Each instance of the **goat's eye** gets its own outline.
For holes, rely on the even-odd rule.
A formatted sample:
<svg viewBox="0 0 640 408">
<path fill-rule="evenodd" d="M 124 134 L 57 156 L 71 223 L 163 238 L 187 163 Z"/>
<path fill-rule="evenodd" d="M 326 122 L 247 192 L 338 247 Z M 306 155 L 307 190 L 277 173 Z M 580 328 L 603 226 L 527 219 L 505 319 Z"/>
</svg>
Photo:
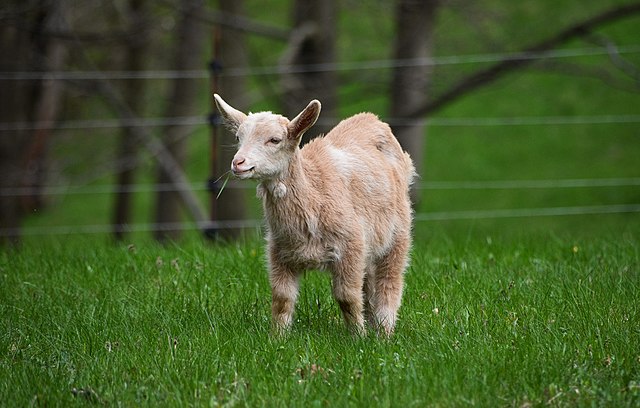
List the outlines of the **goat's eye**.
<svg viewBox="0 0 640 408">
<path fill-rule="evenodd" d="M 278 145 L 281 141 L 281 139 L 275 138 L 271 138 L 269 141 L 269 143 L 276 145 Z"/>
</svg>

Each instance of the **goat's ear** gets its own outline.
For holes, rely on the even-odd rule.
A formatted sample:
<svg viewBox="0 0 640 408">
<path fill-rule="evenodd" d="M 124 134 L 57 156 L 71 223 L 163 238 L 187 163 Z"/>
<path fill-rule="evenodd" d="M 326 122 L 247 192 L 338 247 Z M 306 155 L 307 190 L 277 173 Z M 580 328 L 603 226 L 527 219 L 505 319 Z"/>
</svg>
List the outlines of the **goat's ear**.
<svg viewBox="0 0 640 408">
<path fill-rule="evenodd" d="M 214 98 L 218 109 L 221 114 L 224 118 L 225 124 L 231 131 L 235 133 L 240 125 L 247 117 L 247 115 L 240 111 L 232 107 L 225 102 L 218 94 L 214 94 Z"/>
<path fill-rule="evenodd" d="M 305 109 L 292 120 L 288 125 L 288 137 L 291 139 L 300 139 L 305 132 L 314 124 L 320 115 L 321 105 L 318 100 L 312 100 Z"/>
</svg>

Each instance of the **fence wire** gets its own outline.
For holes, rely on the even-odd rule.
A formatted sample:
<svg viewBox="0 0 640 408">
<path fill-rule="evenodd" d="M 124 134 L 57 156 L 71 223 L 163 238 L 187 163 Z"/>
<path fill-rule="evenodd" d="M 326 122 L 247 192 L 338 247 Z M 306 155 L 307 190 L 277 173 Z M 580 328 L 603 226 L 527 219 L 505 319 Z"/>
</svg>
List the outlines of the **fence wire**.
<svg viewBox="0 0 640 408">
<path fill-rule="evenodd" d="M 616 187 L 631 187 L 640 186 L 640 177 L 636 178 L 625 178 L 553 179 L 523 180 L 488 180 L 466 181 L 432 181 L 419 183 L 414 186 L 420 190 L 516 190 L 539 189 L 599 188 Z M 186 189 L 198 192 L 209 191 L 204 181 L 200 184 L 173 184 L 169 183 L 147 184 L 132 184 L 124 186 L 111 184 L 103 185 L 53 185 L 38 187 L 28 187 L 6 188 L 0 189 L 0 196 L 12 197 L 28 196 L 36 194 L 42 194 L 50 196 L 86 195 L 125 193 L 144 193 L 180 191 Z M 249 183 L 229 181 L 224 189 L 254 189 L 255 185 Z"/>
<path fill-rule="evenodd" d="M 415 66 L 441 66 L 467 64 L 492 63 L 508 60 L 542 60 L 602 56 L 611 56 L 611 50 L 600 47 L 549 50 L 544 52 L 476 54 L 398 60 L 392 59 L 291 66 L 270 66 L 258 68 L 226 68 L 220 76 L 252 76 L 331 71 L 339 72 L 386 69 Z M 441 211 L 419 213 L 415 215 L 416 222 L 429 222 L 457 220 L 618 214 L 640 213 L 640 203 L 634 204 L 594 205 L 555 207 Z M 531 180 L 439 181 L 421 182 L 415 187 L 421 190 L 499 190 L 600 188 L 617 187 L 625 188 L 640 186 L 640 178 Z M 444 127 L 586 125 L 613 124 L 640 124 L 640 115 L 607 115 L 575 116 L 432 118 L 423 121 L 429 126 Z M 131 127 L 200 126 L 209 125 L 209 118 L 202 116 L 136 118 L 128 120 L 116 119 L 73 120 L 59 122 L 0 122 L 0 137 L 12 131 L 48 129 L 71 130 Z M 69 80 L 73 81 L 124 80 L 209 79 L 209 70 L 176 71 L 172 70 L 152 70 L 148 71 L 70 71 L 48 72 L 0 72 L 0 80 L 11 81 L 34 80 Z M 177 191 L 184 188 L 202 192 L 207 190 L 204 181 L 202 185 L 136 184 L 127 186 L 103 185 L 94 186 L 64 185 L 45 186 L 41 188 L 6 188 L 0 190 L 0 196 L 27 196 L 35 193 L 56 196 L 100 194 L 111 194 L 120 192 L 149 193 L 160 191 Z M 125 225 L 101 224 L 83 225 L 31 226 L 20 228 L 20 236 L 34 236 L 112 233 L 115 228 L 128 232 L 147 232 L 169 230 L 197 230 L 203 226 L 192 222 L 177 223 L 136 223 Z M 263 221 L 254 219 L 247 220 L 209 221 L 204 227 L 214 229 L 240 229 L 261 228 Z M 640 45 L 619 46 L 614 50 L 616 54 L 640 54 Z M 415 125 L 416 119 L 384 118 L 394 126 Z M 252 184 L 229 183 L 226 188 L 254 188 Z M 0 229 L 0 236 L 11 236 L 19 232 L 11 229 Z M 322 118 L 321 123 L 333 124 L 338 122 L 338 118 Z"/>
<path fill-rule="evenodd" d="M 405 59 L 388 59 L 297 65 L 280 65 L 260 67 L 234 68 L 226 68 L 220 73 L 220 77 L 240 77 L 307 73 L 357 71 L 400 68 L 407 67 L 426 67 L 484 63 L 491 63 L 514 60 L 538 60 L 601 56 L 610 56 L 612 51 L 603 47 L 592 47 L 590 48 L 558 49 L 536 52 L 489 53 L 480 54 L 455 55 Z M 134 71 L 8 71 L 0 72 L 0 80 L 71 80 L 75 81 L 86 80 L 159 80 L 184 79 L 208 79 L 211 71 L 203 70 L 156 70 Z M 631 54 L 640 53 L 640 44 L 631 44 L 615 47 L 616 54 Z"/>
<path fill-rule="evenodd" d="M 549 207 L 534 208 L 469 210 L 431 212 L 415 214 L 414 221 L 419 222 L 454 221 L 459 220 L 549 217 L 591 215 L 604 215 L 640 213 L 640 203 L 634 204 L 601 205 L 593 206 Z M 195 231 L 199 229 L 195 223 L 186 222 L 182 223 L 142 223 L 121 225 L 107 224 L 42 226 L 24 227 L 19 230 L 13 229 L 0 229 L 0 236 L 14 236 L 18 234 L 25 236 L 55 236 L 93 234 L 104 234 L 113 232 L 116 227 L 125 232 L 148 232 L 172 230 L 189 231 Z M 264 221 L 255 219 L 245 220 L 211 221 L 206 224 L 206 228 L 221 229 L 259 229 L 264 225 Z"/>
<path fill-rule="evenodd" d="M 450 118 L 438 117 L 420 120 L 389 117 L 383 119 L 393 126 L 414 125 L 421 122 L 431 127 L 463 127 L 536 126 L 559 125 L 589 125 L 612 124 L 635 124 L 640 123 L 640 115 L 625 115 L 616 114 L 612 115 L 555 116 L 492 117 L 454 117 Z M 129 127 L 145 127 L 190 126 L 209 125 L 209 119 L 204 116 L 189 116 L 168 118 L 157 117 L 149 118 L 124 119 L 69 120 L 61 122 L 42 121 L 38 122 L 6 122 L 0 123 L 0 132 L 49 129 L 64 130 L 99 129 L 107 129 Z M 318 124 L 329 125 L 337 124 L 340 120 L 339 118 L 322 118 L 317 121 Z"/>
</svg>

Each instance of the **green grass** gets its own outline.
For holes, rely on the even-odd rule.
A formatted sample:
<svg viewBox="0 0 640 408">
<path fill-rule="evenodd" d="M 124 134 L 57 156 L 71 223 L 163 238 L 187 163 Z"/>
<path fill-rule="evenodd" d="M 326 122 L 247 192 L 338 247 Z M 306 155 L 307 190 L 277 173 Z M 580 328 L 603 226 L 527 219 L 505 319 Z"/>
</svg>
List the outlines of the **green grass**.
<svg viewBox="0 0 640 408">
<path fill-rule="evenodd" d="M 637 230 L 593 238 L 573 238 L 548 233 L 501 239 L 472 234 L 458 238 L 436 231 L 417 244 L 406 279 L 406 292 L 396 335 L 391 340 L 352 337 L 344 328 L 336 304 L 331 298 L 328 275 L 310 272 L 303 281 L 294 328 L 288 336 L 280 338 L 270 335 L 270 297 L 261 244 L 257 240 L 235 245 L 206 245 L 197 240 L 166 248 L 153 245 L 127 247 L 76 239 L 28 244 L 20 251 L 0 254 L 0 401 L 9 406 L 95 404 L 113 405 L 248 406 L 520 406 L 549 404 L 555 406 L 636 406 L 640 401 L 640 240 Z"/>
</svg>

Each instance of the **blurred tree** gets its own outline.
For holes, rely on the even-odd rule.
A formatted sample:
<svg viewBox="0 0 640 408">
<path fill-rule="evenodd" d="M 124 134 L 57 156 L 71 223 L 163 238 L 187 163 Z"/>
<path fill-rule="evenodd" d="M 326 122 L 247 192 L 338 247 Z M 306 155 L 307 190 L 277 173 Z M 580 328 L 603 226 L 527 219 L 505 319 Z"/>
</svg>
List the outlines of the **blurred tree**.
<svg viewBox="0 0 640 408">
<path fill-rule="evenodd" d="M 461 97 L 493 82 L 510 72 L 525 67 L 538 61 L 544 52 L 560 46 L 573 39 L 588 36 L 600 26 L 640 12 L 640 1 L 619 6 L 614 6 L 577 23 L 551 31 L 549 36 L 488 66 L 463 76 L 443 91 L 435 95 L 429 95 L 427 89 L 432 73 L 431 64 L 400 64 L 395 68 L 391 89 L 391 101 L 390 116 L 398 122 L 393 123 L 394 132 L 402 146 L 413 156 L 419 174 L 424 164 L 425 135 L 424 118 L 449 104 Z M 432 50 L 434 21 L 440 4 L 440 0 L 398 0 L 396 7 L 396 39 L 394 47 L 394 56 L 399 62 L 410 59 L 427 61 L 431 56 Z M 414 192 L 414 201 L 417 199 Z"/>
<path fill-rule="evenodd" d="M 295 0 L 293 8 L 293 19 L 294 29 L 290 37 L 288 47 L 281 59 L 280 63 L 285 72 L 288 67 L 295 67 L 293 71 L 282 76 L 281 83 L 283 90 L 283 105 L 285 117 L 294 118 L 313 99 L 318 99 L 322 104 L 321 118 L 314 127 L 314 133 L 304 135 L 303 143 L 319 133 L 327 133 L 335 124 L 322 120 L 322 117 L 329 118 L 335 118 L 337 111 L 337 76 L 335 70 L 322 68 L 321 64 L 334 64 L 336 59 L 337 15 L 335 0 Z"/>
<path fill-rule="evenodd" d="M 510 72 L 527 67 L 543 59 L 546 51 L 552 50 L 578 38 L 588 38 L 593 36 L 596 30 L 605 25 L 621 19 L 630 17 L 640 13 L 640 2 L 636 1 L 628 4 L 611 6 L 592 16 L 581 21 L 551 31 L 549 35 L 531 45 L 524 47 L 518 52 L 511 53 L 503 59 L 493 63 L 487 67 L 479 69 L 463 77 L 442 92 L 418 104 L 410 111 L 406 113 L 403 117 L 409 120 L 423 117 L 441 109 L 461 97 L 493 82 Z M 611 58 L 615 60 L 620 57 L 611 45 L 605 43 Z"/>
<path fill-rule="evenodd" d="M 129 190 L 134 181 L 135 172 L 138 164 L 138 151 L 139 141 L 136 137 L 135 132 L 131 126 L 126 126 L 123 130 L 120 140 L 118 150 L 119 163 L 117 176 L 117 188 L 113 222 L 114 236 L 119 241 L 124 239 L 127 224 L 131 221 L 131 202 L 134 194 Z M 129 0 L 128 16 L 130 37 L 126 45 L 126 71 L 144 71 L 147 50 L 149 45 L 145 29 L 140 32 L 140 27 L 144 27 L 148 18 L 148 11 L 145 6 L 146 0 Z M 140 117 L 142 112 L 144 99 L 145 81 L 138 80 L 129 82 L 124 90 L 125 101 L 134 115 Z"/>
<path fill-rule="evenodd" d="M 420 118 L 407 118 L 409 114 L 421 106 L 428 100 L 427 87 L 431 77 L 432 70 L 429 64 L 399 64 L 394 71 L 391 87 L 390 116 L 394 118 L 402 119 L 402 122 L 392 123 L 393 131 L 401 145 L 412 157 L 419 175 L 423 166 L 424 158 L 425 132 L 424 120 Z M 426 59 L 431 57 L 436 14 L 440 0 L 398 0 L 396 6 L 396 35 L 393 53 L 395 59 L 401 61 L 411 59 Z M 413 202 L 418 198 L 414 195 Z"/>
<path fill-rule="evenodd" d="M 248 53 L 244 33 L 231 27 L 222 27 L 219 48 L 219 55 L 214 56 L 223 69 L 232 68 L 248 68 Z M 217 220 L 223 222 L 231 220 L 243 220 L 246 216 L 246 203 L 245 190 L 238 188 L 230 188 L 225 190 L 220 199 L 215 202 L 217 206 Z M 244 111 L 248 110 L 249 104 L 247 98 L 247 76 L 225 76 L 219 84 L 218 92 L 233 106 Z M 228 169 L 236 150 L 230 147 L 233 143 L 234 137 L 225 128 L 223 137 L 217 142 L 224 147 L 218 150 L 218 158 L 211 158 L 218 161 L 216 172 L 222 172 Z M 219 0 L 220 11 L 235 16 L 244 16 L 244 0 Z M 233 239 L 238 237 L 241 231 L 239 228 L 223 228 L 218 230 L 218 236 L 224 239 Z"/>
<path fill-rule="evenodd" d="M 4 230 L 0 237 L 0 244 L 9 243 L 18 244 L 20 237 L 20 223 L 25 213 L 39 209 L 42 204 L 42 188 L 45 177 L 48 140 L 57 117 L 62 88 L 60 81 L 50 77 L 39 79 L 0 80 L 3 101 L 0 105 L 0 123 L 16 124 L 15 129 L 0 132 L 0 220 L 0 229 Z M 66 56 L 66 47 L 58 39 L 48 36 L 48 32 L 62 29 L 66 23 L 67 1 L 38 2 L 29 7 L 23 7 L 23 1 L 11 1 L 4 17 L 5 22 L 0 25 L 0 71 L 6 72 L 43 71 L 57 71 L 63 67 Z M 21 123 L 36 122 L 36 127 L 20 127 Z"/>
<path fill-rule="evenodd" d="M 203 0 L 181 0 L 176 42 L 174 46 L 174 58 L 173 69 L 177 71 L 195 70 L 202 67 L 203 51 L 203 43 L 206 36 L 205 26 L 192 17 L 202 14 L 204 7 Z M 157 193 L 155 221 L 157 226 L 153 236 L 160 242 L 177 239 L 181 233 L 180 228 L 173 227 L 181 222 L 180 205 L 180 196 L 174 191 L 167 191 L 161 188 Z M 194 110 L 199 89 L 197 80 L 189 78 L 178 78 L 173 80 L 171 92 L 164 117 L 182 117 L 191 114 Z M 179 165 L 183 167 L 187 152 L 187 136 L 191 130 L 191 126 L 176 126 L 170 125 L 165 128 L 163 139 L 164 143 Z M 158 171 L 157 183 L 161 186 L 172 183 L 172 176 L 161 165 Z"/>
</svg>

